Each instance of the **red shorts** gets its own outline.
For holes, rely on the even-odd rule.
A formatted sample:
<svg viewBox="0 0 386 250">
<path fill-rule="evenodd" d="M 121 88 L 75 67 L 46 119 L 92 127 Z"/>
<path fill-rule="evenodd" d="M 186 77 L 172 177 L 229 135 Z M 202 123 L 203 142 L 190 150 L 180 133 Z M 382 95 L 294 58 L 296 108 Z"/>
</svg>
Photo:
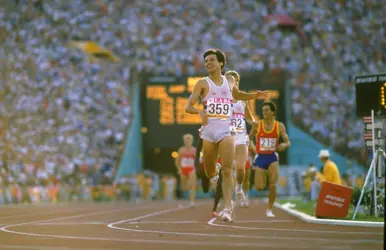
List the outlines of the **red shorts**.
<svg viewBox="0 0 386 250">
<path fill-rule="evenodd" d="M 185 177 L 189 177 L 189 176 L 193 171 L 194 173 L 195 168 L 193 167 L 184 167 L 182 168 L 181 169 L 182 175 L 187 176 Z"/>
</svg>

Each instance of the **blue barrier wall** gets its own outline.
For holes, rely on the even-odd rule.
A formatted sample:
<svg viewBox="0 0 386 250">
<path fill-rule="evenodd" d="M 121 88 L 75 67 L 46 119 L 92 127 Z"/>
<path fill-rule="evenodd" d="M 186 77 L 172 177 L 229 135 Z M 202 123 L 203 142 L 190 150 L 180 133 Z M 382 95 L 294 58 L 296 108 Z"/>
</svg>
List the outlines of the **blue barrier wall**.
<svg viewBox="0 0 386 250">
<path fill-rule="evenodd" d="M 358 162 L 353 162 L 344 157 L 330 149 L 325 147 L 325 146 L 297 127 L 290 122 L 288 122 L 287 125 L 288 134 L 290 138 L 291 142 L 291 147 L 289 148 L 288 165 L 307 165 L 310 163 L 314 163 L 317 167 L 322 166 L 322 164 L 318 157 L 318 154 L 321 149 L 329 149 L 331 155 L 331 159 L 336 163 L 341 173 L 346 171 L 350 169 L 356 171 L 363 171 L 363 166 L 357 163 Z"/>
<path fill-rule="evenodd" d="M 133 120 L 131 125 L 127 134 L 127 138 L 125 148 L 118 167 L 118 171 L 115 180 L 119 180 L 120 176 L 126 175 L 130 175 L 135 174 L 142 171 L 143 167 L 142 137 L 141 128 L 142 124 L 141 117 L 140 92 L 140 87 L 137 83 L 134 88 L 133 99 L 132 104 Z"/>
</svg>

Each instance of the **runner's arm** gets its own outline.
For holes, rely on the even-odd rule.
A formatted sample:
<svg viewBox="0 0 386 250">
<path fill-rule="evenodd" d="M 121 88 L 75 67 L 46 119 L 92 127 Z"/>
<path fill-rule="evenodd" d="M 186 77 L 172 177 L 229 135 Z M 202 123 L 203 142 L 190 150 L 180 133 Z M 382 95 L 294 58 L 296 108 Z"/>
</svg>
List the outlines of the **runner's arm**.
<svg viewBox="0 0 386 250">
<path fill-rule="evenodd" d="M 244 101 L 256 99 L 267 99 L 269 96 L 269 91 L 257 91 L 253 93 L 248 93 L 240 90 L 236 84 L 234 84 L 234 77 L 230 75 L 227 75 L 227 80 L 231 82 L 233 84 L 230 84 L 232 95 L 236 100 L 244 100 Z"/>
<path fill-rule="evenodd" d="M 283 142 L 279 144 L 278 149 L 278 151 L 283 151 L 287 149 L 291 146 L 291 142 L 290 141 L 287 133 L 284 124 L 280 122 L 279 125 L 279 129 L 280 135 L 282 138 Z"/>
<path fill-rule="evenodd" d="M 254 144 L 253 140 L 250 140 L 250 142 L 248 146 L 248 148 L 252 153 L 253 157 L 253 159 L 256 154 L 256 148 Z"/>
<path fill-rule="evenodd" d="M 229 86 L 232 93 L 232 96 L 237 100 L 251 100 L 256 98 L 256 94 L 254 93 L 248 93 L 240 91 L 236 84 L 235 85 L 235 80 L 233 76 L 231 75 L 226 75 L 226 78 L 228 81 Z"/>
<path fill-rule="evenodd" d="M 199 169 L 199 168 L 200 162 L 199 164 L 200 159 L 200 155 L 202 148 L 202 140 L 203 139 L 199 138 L 197 148 L 196 146 L 195 160 L 196 168 Z"/>
<path fill-rule="evenodd" d="M 245 103 L 245 117 L 247 122 L 251 125 L 252 125 L 256 122 L 250 111 L 249 107 L 249 103 L 247 100 Z"/>
<path fill-rule="evenodd" d="M 249 134 L 250 141 L 252 141 L 256 135 L 257 132 L 258 122 L 254 122 L 256 123 L 252 124 L 252 127 Z"/>
<path fill-rule="evenodd" d="M 251 100 L 256 99 L 257 93 L 257 92 L 253 93 L 249 93 L 238 90 L 240 89 L 236 86 L 238 85 L 234 85 L 232 89 L 232 96 L 237 100 Z M 232 78 L 234 77 L 232 76 L 231 76 Z M 257 91 L 259 92 L 261 91 Z"/>
<path fill-rule="evenodd" d="M 180 170 L 180 161 L 181 147 L 178 151 L 178 155 L 175 160 L 175 163 L 177 170 L 178 173 Z"/>
<path fill-rule="evenodd" d="M 188 102 L 185 108 L 185 112 L 191 114 L 200 114 L 200 112 L 204 112 L 203 111 L 196 108 L 194 106 L 198 100 L 204 88 L 205 81 L 202 79 L 198 81 L 197 82 L 194 87 L 193 91 L 189 98 Z"/>
</svg>

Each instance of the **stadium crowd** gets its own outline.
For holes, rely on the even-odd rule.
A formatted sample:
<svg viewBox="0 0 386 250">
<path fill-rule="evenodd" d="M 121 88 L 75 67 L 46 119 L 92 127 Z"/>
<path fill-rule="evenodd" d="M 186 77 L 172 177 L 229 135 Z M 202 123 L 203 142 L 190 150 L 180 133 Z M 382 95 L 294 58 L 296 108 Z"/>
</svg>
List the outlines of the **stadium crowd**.
<svg viewBox="0 0 386 250">
<path fill-rule="evenodd" d="M 228 67 L 240 71 L 284 68 L 289 72 L 292 106 L 292 119 L 296 124 L 322 142 L 343 154 L 361 160 L 365 158 L 362 123 L 354 116 L 354 86 L 350 77 L 362 73 L 376 73 L 385 68 L 386 53 L 384 19 L 385 5 L 375 0 L 329 1 L 307 0 L 265 0 L 257 1 L 225 0 L 205 1 L 153 0 L 149 1 L 101 0 L 94 1 L 78 0 L 65 1 L 53 0 L 9 0 L 0 11 L 0 58 L 1 62 L 0 93 L 0 148 L 3 183 L 24 176 L 17 173 L 22 170 L 33 179 L 46 180 L 53 176 L 60 178 L 73 174 L 76 167 L 90 176 L 101 175 L 111 179 L 131 120 L 129 81 L 131 69 L 135 69 L 139 72 L 153 72 L 159 74 L 193 74 L 205 72 L 201 53 L 207 48 L 218 47 L 227 52 Z M 121 58 L 120 64 L 96 59 L 69 45 L 69 41 L 90 40 L 110 50 Z"/>
<path fill-rule="evenodd" d="M 19 1 L 18 5 L 11 1 L 0 13 L 0 29 L 2 49 L 1 53 L 2 71 L 0 82 L 0 132 L 2 140 L 0 141 L 1 169 L 2 182 L 8 184 L 22 184 L 39 185 L 57 181 L 74 182 L 75 173 L 83 173 L 85 181 L 92 185 L 113 177 L 115 166 L 122 150 L 131 115 L 129 89 L 128 83 L 131 70 L 122 64 L 113 64 L 106 62 L 92 60 L 67 44 L 72 32 L 81 32 L 81 28 L 72 9 L 60 8 L 54 11 L 54 1 L 43 1 L 43 7 L 38 7 L 30 1 Z M 108 36 L 111 29 L 103 31 L 101 18 L 88 17 L 100 22 L 94 40 L 100 40 Z M 87 5 L 80 5 L 78 10 L 80 11 Z"/>
</svg>

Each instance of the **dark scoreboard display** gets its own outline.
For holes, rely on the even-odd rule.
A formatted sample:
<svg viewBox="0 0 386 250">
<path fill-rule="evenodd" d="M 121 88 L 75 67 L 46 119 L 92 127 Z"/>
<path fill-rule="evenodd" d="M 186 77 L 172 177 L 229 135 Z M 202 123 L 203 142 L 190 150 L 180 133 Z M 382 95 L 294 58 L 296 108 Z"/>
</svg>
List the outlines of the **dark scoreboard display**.
<svg viewBox="0 0 386 250">
<path fill-rule="evenodd" d="M 358 117 L 370 116 L 373 109 L 376 115 L 382 116 L 386 116 L 386 72 L 385 74 L 371 75 L 355 76 L 356 101 L 356 111 Z"/>
<path fill-rule="evenodd" d="M 196 82 L 205 76 L 187 76 L 183 77 L 167 76 L 155 76 L 143 75 L 141 78 L 141 94 L 142 108 L 143 137 L 145 168 L 162 173 L 175 173 L 174 159 L 172 155 L 183 143 L 182 136 L 187 133 L 191 133 L 194 137 L 196 145 L 198 138 L 198 130 L 201 126 L 201 121 L 199 115 L 192 115 L 185 113 L 184 109 Z M 271 90 L 271 98 L 276 104 L 278 108 L 277 119 L 285 123 L 284 93 L 284 89 L 285 80 L 284 76 L 280 77 L 270 77 L 265 73 L 252 73 L 248 74 L 241 74 L 240 90 L 251 92 L 258 90 Z M 258 119 L 261 112 L 261 106 L 264 100 L 251 100 L 250 107 L 253 116 Z M 197 107 L 202 108 L 202 104 L 197 104 Z M 283 161 L 287 158 L 283 155 Z"/>
</svg>

